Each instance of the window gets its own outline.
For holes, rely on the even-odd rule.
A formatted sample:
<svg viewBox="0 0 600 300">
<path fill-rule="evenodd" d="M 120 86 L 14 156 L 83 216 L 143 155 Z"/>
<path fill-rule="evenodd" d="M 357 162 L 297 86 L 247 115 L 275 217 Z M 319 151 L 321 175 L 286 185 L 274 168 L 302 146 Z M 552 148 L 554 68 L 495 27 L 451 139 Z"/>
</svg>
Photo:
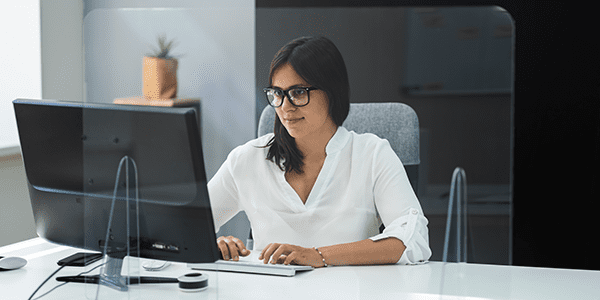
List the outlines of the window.
<svg viewBox="0 0 600 300">
<path fill-rule="evenodd" d="M 40 19 L 40 0 L 22 0 L 20 1 L 9 1 L 0 3 L 0 39 L 3 45 L 0 49 L 0 150 L 17 146 L 19 142 L 12 101 L 17 98 L 41 98 L 41 62 Z"/>
</svg>

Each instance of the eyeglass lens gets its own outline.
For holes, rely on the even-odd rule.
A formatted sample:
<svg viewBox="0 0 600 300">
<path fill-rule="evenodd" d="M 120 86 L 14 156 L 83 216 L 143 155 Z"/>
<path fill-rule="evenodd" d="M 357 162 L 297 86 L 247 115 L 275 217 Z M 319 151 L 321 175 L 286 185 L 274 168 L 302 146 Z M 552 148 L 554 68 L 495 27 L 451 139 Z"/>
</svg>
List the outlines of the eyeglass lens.
<svg viewBox="0 0 600 300">
<path fill-rule="evenodd" d="M 304 88 L 294 88 L 296 89 L 291 89 L 287 91 L 288 96 L 293 105 L 298 106 L 302 106 L 307 104 L 309 100 L 308 91 Z M 269 102 L 272 106 L 277 107 L 281 106 L 283 103 L 285 95 L 285 91 L 278 89 L 265 89 L 266 94 Z"/>
</svg>

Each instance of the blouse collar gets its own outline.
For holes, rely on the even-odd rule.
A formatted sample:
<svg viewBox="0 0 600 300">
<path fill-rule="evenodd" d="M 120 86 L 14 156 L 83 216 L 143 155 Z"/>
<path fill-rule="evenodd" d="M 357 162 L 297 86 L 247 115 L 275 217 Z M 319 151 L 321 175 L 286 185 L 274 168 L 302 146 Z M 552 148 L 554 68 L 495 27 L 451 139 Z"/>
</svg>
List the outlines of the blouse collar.
<svg viewBox="0 0 600 300">
<path fill-rule="evenodd" d="M 327 145 L 325 150 L 327 154 L 331 154 L 340 151 L 347 143 L 349 139 L 350 135 L 350 133 L 344 127 L 340 126 L 339 125 L 336 131 L 336 132 L 333 136 L 329 141 Z"/>
</svg>

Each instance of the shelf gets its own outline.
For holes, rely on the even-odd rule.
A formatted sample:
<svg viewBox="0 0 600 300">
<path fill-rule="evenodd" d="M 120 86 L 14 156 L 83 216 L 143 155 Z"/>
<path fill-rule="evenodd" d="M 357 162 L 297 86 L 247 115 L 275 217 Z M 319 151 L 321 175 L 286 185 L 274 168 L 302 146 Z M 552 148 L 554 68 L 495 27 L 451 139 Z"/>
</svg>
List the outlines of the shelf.
<svg viewBox="0 0 600 300">
<path fill-rule="evenodd" d="M 191 106 L 199 103 L 200 99 L 198 98 L 185 98 L 163 99 L 156 100 L 147 98 L 140 96 L 134 96 L 136 97 L 118 98 L 114 100 L 114 104 L 135 105 L 154 106 L 169 107 L 182 107 Z"/>
</svg>

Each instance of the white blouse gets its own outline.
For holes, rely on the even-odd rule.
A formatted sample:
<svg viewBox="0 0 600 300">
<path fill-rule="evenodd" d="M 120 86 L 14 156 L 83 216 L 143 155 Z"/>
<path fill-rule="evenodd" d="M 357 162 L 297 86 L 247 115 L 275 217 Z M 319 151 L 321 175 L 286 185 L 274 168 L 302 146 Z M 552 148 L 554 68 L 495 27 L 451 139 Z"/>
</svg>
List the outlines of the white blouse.
<svg viewBox="0 0 600 300">
<path fill-rule="evenodd" d="M 240 211 L 245 211 L 251 224 L 254 241 L 254 249 L 260 251 L 270 243 L 286 243 L 306 247 L 317 247 L 358 241 L 370 238 L 375 241 L 393 236 L 403 241 L 406 248 L 398 263 L 403 264 L 413 264 L 427 261 L 431 255 L 428 236 L 427 220 L 407 177 L 405 169 L 387 141 L 372 134 L 356 134 L 340 126 L 326 147 L 326 158 L 323 166 L 305 204 L 286 180 L 283 171 L 274 163 L 266 159 L 268 148 L 262 147 L 273 137 L 272 133 L 250 141 L 234 149 L 208 184 L 208 188 L 216 230 Z M 379 228 L 382 221 L 386 229 L 380 235 Z"/>
</svg>

